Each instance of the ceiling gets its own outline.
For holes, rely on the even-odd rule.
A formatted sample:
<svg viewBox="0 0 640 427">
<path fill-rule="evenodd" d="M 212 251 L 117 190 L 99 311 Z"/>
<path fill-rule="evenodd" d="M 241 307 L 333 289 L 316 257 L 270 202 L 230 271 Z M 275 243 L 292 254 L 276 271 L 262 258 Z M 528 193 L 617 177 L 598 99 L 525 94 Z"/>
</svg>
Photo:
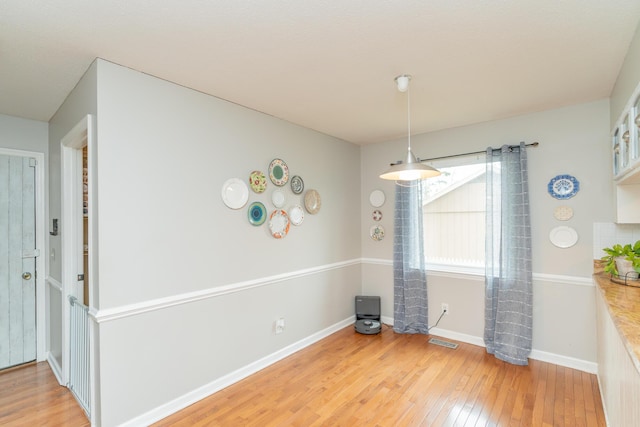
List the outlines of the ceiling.
<svg viewBox="0 0 640 427">
<path fill-rule="evenodd" d="M 411 131 L 415 134 L 608 98 L 640 18 L 639 0 L 314 0 L 120 0 L 98 1 L 76 0 L 0 0 L 0 113 L 48 122 L 96 56 L 357 144 L 376 143 L 407 135 L 406 95 L 397 92 L 393 80 L 398 74 L 411 73 Z"/>
</svg>

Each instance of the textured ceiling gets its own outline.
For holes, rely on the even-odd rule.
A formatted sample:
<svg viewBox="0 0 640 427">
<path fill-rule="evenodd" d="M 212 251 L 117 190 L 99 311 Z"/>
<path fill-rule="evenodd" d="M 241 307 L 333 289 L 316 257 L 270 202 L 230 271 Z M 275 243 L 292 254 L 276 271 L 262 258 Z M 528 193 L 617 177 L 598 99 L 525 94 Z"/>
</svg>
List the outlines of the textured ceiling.
<svg viewBox="0 0 640 427">
<path fill-rule="evenodd" d="M 640 17 L 640 0 L 402 0 L 243 0 L 120 0 L 98 1 L 76 0 L 0 0 L 0 113 L 44 121 L 49 120 L 96 56 L 361 145 L 406 136 L 406 97 L 396 91 L 392 78 L 404 72 L 413 75 L 411 86 L 412 134 L 480 122 L 605 98 L 609 96 Z"/>
</svg>

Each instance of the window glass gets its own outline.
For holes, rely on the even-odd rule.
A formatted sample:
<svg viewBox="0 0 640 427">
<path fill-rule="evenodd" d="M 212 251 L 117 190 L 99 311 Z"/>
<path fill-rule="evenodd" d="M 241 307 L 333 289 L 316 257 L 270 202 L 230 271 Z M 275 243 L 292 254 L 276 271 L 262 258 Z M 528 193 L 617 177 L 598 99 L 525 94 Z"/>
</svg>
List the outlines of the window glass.
<svg viewBox="0 0 640 427">
<path fill-rule="evenodd" d="M 485 177 L 486 173 L 484 155 L 457 157 L 429 163 L 443 172 L 440 176 L 425 180 L 423 184 L 423 201 L 424 245 L 427 264 L 432 268 L 447 270 L 447 267 L 484 267 L 485 253 L 485 212 L 486 208 L 485 187 Z"/>
</svg>

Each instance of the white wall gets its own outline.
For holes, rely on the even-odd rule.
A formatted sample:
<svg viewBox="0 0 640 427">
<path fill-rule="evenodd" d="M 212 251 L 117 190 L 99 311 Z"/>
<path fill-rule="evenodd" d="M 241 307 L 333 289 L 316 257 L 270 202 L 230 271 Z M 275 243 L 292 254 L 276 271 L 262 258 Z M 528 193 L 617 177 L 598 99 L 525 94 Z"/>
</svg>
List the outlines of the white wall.
<svg viewBox="0 0 640 427">
<path fill-rule="evenodd" d="M 36 152 L 45 154 L 45 159 L 48 152 L 48 130 L 47 123 L 38 121 L 9 116 L 0 114 L 0 147 L 4 148 Z"/>
<path fill-rule="evenodd" d="M 534 349 L 540 359 L 557 355 L 568 359 L 558 363 L 572 363 L 568 358 L 583 361 L 588 365 L 596 361 L 593 286 L 590 280 L 593 269 L 593 222 L 611 222 L 613 218 L 610 157 L 608 143 L 609 113 L 607 100 L 501 120 L 414 136 L 412 140 L 413 151 L 420 157 L 429 158 L 482 150 L 489 146 L 498 147 L 504 144 L 539 141 L 540 147 L 528 149 L 534 282 Z M 390 162 L 399 159 L 406 148 L 405 139 L 362 147 L 362 175 L 363 189 L 361 197 L 362 220 L 361 238 L 365 263 L 363 267 L 363 293 L 382 296 L 383 316 L 393 318 L 392 265 L 394 183 L 381 180 L 378 176 Z M 430 320 L 434 323 L 440 312 L 440 302 L 449 303 L 451 313 L 440 322 L 439 332 L 477 343 L 481 342 L 484 319 L 484 300 L 483 279 L 472 276 L 439 274 L 431 271 L 428 281 L 430 300 Z M 388 233 L 382 242 L 375 242 L 368 237 L 368 229 L 372 225 L 369 192 L 377 187 L 387 194 L 387 200 L 382 208 L 384 216 L 381 222 Z M 581 190 L 574 198 L 564 201 L 555 200 L 547 192 L 547 183 L 557 174 L 571 174 L 580 181 Z M 549 232 L 557 225 L 568 225 L 576 229 L 580 241 L 569 249 L 556 248 L 549 240 Z M 557 221 L 553 215 L 554 208 L 563 205 L 572 206 L 575 216 L 567 222 Z"/>
<path fill-rule="evenodd" d="M 187 394 L 202 387 L 211 389 L 220 379 L 352 318 L 354 298 L 360 291 L 360 147 L 99 59 L 98 64 L 98 150 L 100 293 L 97 317 L 100 327 L 101 423 L 109 427 L 136 418 L 140 424 L 176 405 Z M 278 241 L 269 235 L 267 223 L 258 228 L 248 223 L 246 207 L 237 211 L 226 207 L 221 198 L 221 187 L 228 178 L 237 177 L 246 180 L 254 168 L 266 172 L 273 157 L 285 159 L 292 175 L 301 175 L 306 189 L 317 188 L 323 201 L 318 215 L 307 214 L 301 227 L 292 226 L 288 236 Z M 275 186 L 269 183 L 266 195 L 251 192 L 249 202 L 262 201 L 271 212 L 270 195 Z M 281 335 L 273 334 L 273 321 L 284 316 L 287 330 Z M 304 201 L 287 187 L 288 207 Z"/>
<path fill-rule="evenodd" d="M 636 29 L 635 35 L 631 42 L 625 58 L 610 97 L 610 129 L 613 129 L 625 109 L 630 97 L 639 83 L 640 69 L 640 23 Z"/>
</svg>

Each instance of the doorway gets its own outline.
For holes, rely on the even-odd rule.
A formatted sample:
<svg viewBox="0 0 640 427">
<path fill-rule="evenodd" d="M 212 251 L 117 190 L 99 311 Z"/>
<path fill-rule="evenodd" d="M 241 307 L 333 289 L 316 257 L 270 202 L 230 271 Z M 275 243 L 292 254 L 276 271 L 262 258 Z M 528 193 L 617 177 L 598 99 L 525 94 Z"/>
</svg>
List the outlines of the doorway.
<svg viewBox="0 0 640 427">
<path fill-rule="evenodd" d="M 43 228 L 43 212 L 44 206 L 42 172 L 44 157 L 42 153 L 34 153 L 17 150 L 0 149 L 0 370 L 20 365 L 44 358 L 44 323 L 43 271 L 40 259 L 40 249 L 44 245 Z"/>
<path fill-rule="evenodd" d="M 61 139 L 62 181 L 62 222 L 65 227 L 61 240 L 62 256 L 62 307 L 63 311 L 62 346 L 62 383 L 70 389 L 89 417 L 94 413 L 92 409 L 95 384 L 93 381 L 95 369 L 94 336 L 95 320 L 90 313 L 90 307 L 95 307 L 94 292 L 96 281 L 96 215 L 92 205 L 95 201 L 95 182 L 92 177 L 95 171 L 96 157 L 93 118 L 89 114 Z"/>
</svg>

